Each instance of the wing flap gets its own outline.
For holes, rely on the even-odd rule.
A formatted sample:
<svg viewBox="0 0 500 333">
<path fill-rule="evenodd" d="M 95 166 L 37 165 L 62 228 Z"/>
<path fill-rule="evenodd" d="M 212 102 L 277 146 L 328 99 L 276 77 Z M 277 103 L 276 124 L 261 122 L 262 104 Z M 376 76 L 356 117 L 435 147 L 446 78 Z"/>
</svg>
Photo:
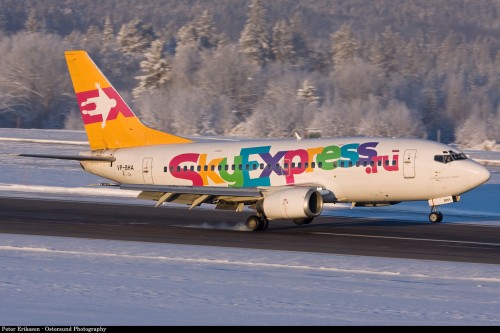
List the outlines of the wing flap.
<svg viewBox="0 0 500 333">
<path fill-rule="evenodd" d="M 261 198 L 262 196 L 261 191 L 257 188 L 239 188 L 225 187 L 203 186 L 186 186 L 164 185 L 131 184 L 120 184 L 120 189 L 137 190 L 147 192 L 158 192 L 165 193 L 190 194 L 220 196 L 254 197 Z"/>
</svg>

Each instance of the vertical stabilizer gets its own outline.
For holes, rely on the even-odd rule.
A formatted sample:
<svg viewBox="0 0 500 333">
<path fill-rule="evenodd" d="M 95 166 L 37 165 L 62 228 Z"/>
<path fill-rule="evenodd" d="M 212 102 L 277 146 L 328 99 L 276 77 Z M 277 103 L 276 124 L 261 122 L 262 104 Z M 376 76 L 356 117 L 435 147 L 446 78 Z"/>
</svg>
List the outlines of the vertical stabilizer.
<svg viewBox="0 0 500 333">
<path fill-rule="evenodd" d="M 145 146 L 149 145 L 187 143 L 192 142 L 191 140 L 152 129 L 144 125 L 128 106 L 85 51 L 76 50 L 64 52 L 76 95 L 78 104 L 87 134 L 91 150 Z"/>
</svg>

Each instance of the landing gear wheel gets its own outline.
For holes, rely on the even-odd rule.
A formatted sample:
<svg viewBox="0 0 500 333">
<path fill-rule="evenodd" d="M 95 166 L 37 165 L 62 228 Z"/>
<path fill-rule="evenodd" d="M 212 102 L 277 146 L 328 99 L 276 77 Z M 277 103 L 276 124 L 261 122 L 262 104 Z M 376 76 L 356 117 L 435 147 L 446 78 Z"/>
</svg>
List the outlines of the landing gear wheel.
<svg viewBox="0 0 500 333">
<path fill-rule="evenodd" d="M 296 225 L 300 225 L 309 224 L 313 221 L 313 218 L 303 218 L 299 219 L 293 219 L 293 221 Z"/>
<path fill-rule="evenodd" d="M 260 231 L 265 230 L 267 229 L 269 225 L 269 221 L 268 219 L 264 217 L 260 217 L 255 215 L 252 215 L 247 218 L 246 224 L 247 228 L 248 228 L 253 231 Z"/>
<path fill-rule="evenodd" d="M 435 211 L 437 212 L 431 212 L 429 215 L 429 221 L 432 223 L 439 223 L 441 222 L 443 218 L 443 214 L 441 212 Z"/>
<path fill-rule="evenodd" d="M 269 225 L 269 220 L 267 218 L 263 217 L 261 218 L 262 224 L 262 228 L 259 230 L 263 230 L 262 231 L 267 229 Z"/>
<path fill-rule="evenodd" d="M 259 220 L 258 216 L 252 215 L 247 218 L 246 224 L 247 228 L 253 231 L 255 231 L 259 230 L 260 222 L 260 218 Z"/>
</svg>

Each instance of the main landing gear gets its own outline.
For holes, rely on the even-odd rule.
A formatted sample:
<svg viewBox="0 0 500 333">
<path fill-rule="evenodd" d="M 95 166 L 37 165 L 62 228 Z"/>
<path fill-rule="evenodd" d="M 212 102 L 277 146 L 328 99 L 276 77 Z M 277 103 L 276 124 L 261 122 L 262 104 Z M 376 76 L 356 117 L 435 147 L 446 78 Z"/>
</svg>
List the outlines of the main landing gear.
<svg viewBox="0 0 500 333">
<path fill-rule="evenodd" d="M 262 231 L 267 229 L 269 225 L 269 220 L 264 216 L 263 216 L 252 215 L 247 218 L 246 224 L 247 228 L 248 228 L 253 231 Z"/>
<path fill-rule="evenodd" d="M 443 218 L 443 214 L 441 212 L 437 211 L 437 207 L 432 205 L 431 212 L 429 215 L 429 221 L 434 224 L 435 223 L 439 223 L 441 222 Z"/>
</svg>

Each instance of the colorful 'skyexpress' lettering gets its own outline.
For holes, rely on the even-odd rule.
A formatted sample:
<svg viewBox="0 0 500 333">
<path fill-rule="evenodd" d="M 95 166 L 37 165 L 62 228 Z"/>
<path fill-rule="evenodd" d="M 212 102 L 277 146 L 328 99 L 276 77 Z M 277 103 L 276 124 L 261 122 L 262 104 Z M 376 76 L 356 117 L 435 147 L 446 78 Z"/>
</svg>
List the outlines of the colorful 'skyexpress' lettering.
<svg viewBox="0 0 500 333">
<path fill-rule="evenodd" d="M 231 157 L 218 158 L 207 160 L 207 154 L 189 153 L 180 154 L 171 159 L 168 169 L 174 177 L 191 181 L 193 186 L 205 186 L 210 184 L 209 179 L 215 184 L 227 183 L 230 187 L 244 187 L 271 186 L 270 178 L 273 173 L 279 176 L 285 176 L 286 184 L 290 185 L 295 183 L 295 175 L 312 172 L 316 169 L 327 170 L 332 170 L 336 168 L 364 167 L 367 174 L 375 174 L 379 172 L 378 166 L 389 172 L 399 170 L 399 150 L 392 150 L 392 156 L 383 155 L 379 156 L 376 149 L 378 142 L 367 142 L 362 144 L 352 143 L 339 146 L 316 147 L 284 151 L 279 151 L 274 154 L 270 152 L 271 146 L 262 146 L 242 148 L 239 155 Z M 260 172 L 260 176 L 251 177 L 251 172 Z"/>
</svg>

